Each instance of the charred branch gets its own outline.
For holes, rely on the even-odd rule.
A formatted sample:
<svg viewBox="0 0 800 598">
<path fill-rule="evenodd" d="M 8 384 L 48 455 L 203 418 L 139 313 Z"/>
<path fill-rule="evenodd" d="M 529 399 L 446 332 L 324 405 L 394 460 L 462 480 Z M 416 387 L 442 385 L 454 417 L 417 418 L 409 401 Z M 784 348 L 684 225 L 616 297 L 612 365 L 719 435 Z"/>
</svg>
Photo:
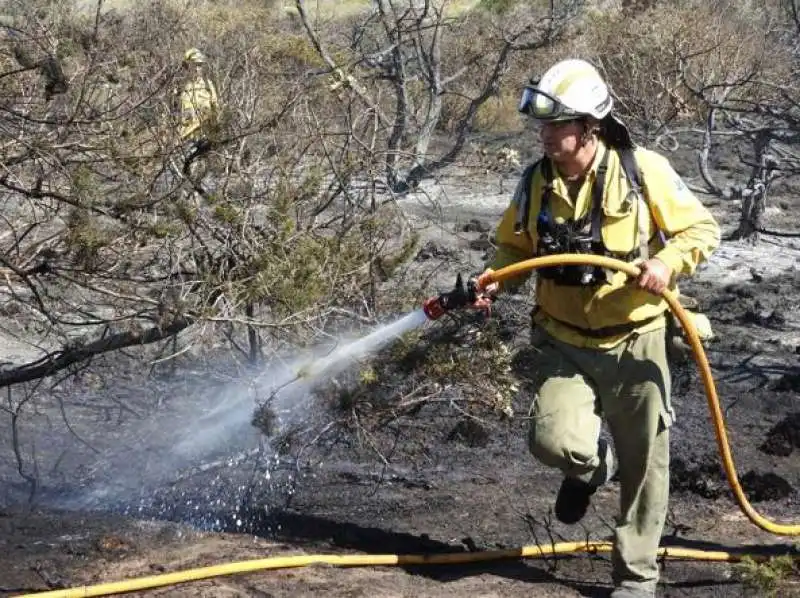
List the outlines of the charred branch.
<svg viewBox="0 0 800 598">
<path fill-rule="evenodd" d="M 83 345 L 65 348 L 59 351 L 50 353 L 37 360 L 23 365 L 7 367 L 0 372 L 0 387 L 4 387 L 50 376 L 58 372 L 99 355 L 130 347 L 145 345 L 167 339 L 192 325 L 196 320 L 188 316 L 180 316 L 175 318 L 168 324 L 164 326 L 155 326 L 140 332 L 122 332 L 105 337 Z"/>
</svg>

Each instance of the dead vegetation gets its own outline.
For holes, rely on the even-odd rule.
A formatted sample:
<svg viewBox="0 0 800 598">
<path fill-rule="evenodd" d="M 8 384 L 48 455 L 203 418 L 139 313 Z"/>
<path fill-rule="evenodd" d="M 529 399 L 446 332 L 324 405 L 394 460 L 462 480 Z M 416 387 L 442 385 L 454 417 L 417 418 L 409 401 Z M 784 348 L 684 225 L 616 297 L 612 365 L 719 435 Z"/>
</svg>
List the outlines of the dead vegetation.
<svg viewBox="0 0 800 598">
<path fill-rule="evenodd" d="M 456 316 L 430 332 L 415 331 L 408 333 L 386 350 L 337 377 L 318 386 L 314 392 L 331 415 L 346 424 L 330 433 L 344 433 L 364 446 L 370 447 L 382 456 L 389 450 L 381 438 L 388 429 L 400 429 L 415 419 L 433 417 L 434 413 L 450 413 L 455 421 L 450 435 L 467 443 L 487 435 L 496 418 L 512 418 L 515 414 L 512 402 L 519 390 L 519 376 L 512 371 L 514 350 L 513 340 L 524 319 L 522 315 L 511 311 L 502 316 L 484 320 L 469 316 Z M 400 441 L 394 443 L 394 450 L 402 452 L 409 449 Z"/>
<path fill-rule="evenodd" d="M 760 233 L 783 234 L 765 229 L 762 217 L 771 185 L 780 180 L 790 180 L 800 169 L 797 134 L 800 100 L 795 64 L 800 50 L 796 1 L 746 3 L 729 0 L 710 2 L 638 3 L 619 14 L 601 15 L 596 29 L 588 35 L 588 49 L 609 75 L 625 116 L 652 142 L 667 150 L 677 150 L 676 134 L 689 133 L 701 139 L 697 168 L 709 193 L 722 198 L 740 200 L 742 207 L 741 223 L 733 237 L 757 240 Z M 728 185 L 715 181 L 710 168 L 711 155 L 722 146 L 737 146 L 741 170 Z"/>
</svg>

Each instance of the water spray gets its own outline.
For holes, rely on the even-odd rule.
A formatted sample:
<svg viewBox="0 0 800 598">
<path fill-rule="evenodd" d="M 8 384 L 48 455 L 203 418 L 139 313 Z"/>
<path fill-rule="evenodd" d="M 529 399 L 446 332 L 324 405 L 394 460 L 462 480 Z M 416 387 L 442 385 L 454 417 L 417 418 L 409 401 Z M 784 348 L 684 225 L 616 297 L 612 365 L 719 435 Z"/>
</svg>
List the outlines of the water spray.
<svg viewBox="0 0 800 598">
<path fill-rule="evenodd" d="M 423 308 L 414 310 L 395 321 L 378 327 L 365 336 L 339 345 L 324 355 L 317 354 L 294 362 L 287 367 L 287 371 L 280 384 L 272 383 L 272 390 L 267 400 L 257 407 L 250 422 L 268 437 L 273 437 L 294 418 L 301 417 L 305 412 L 301 398 L 308 395 L 313 386 L 324 378 L 330 378 L 338 374 L 355 362 L 372 354 L 393 342 L 403 334 L 424 325 L 429 319 Z"/>
<path fill-rule="evenodd" d="M 378 328 L 361 338 L 339 346 L 326 355 L 312 357 L 295 363 L 290 369 L 294 375 L 275 387 L 269 398 L 255 409 L 251 423 L 269 438 L 275 436 L 286 423 L 280 412 L 289 402 L 296 411 L 296 400 L 287 401 L 287 397 L 296 397 L 298 393 L 307 393 L 316 381 L 323 376 L 328 377 L 334 376 L 352 363 L 380 349 L 394 341 L 402 334 L 419 327 L 429 320 L 437 320 L 448 312 L 461 309 L 476 309 L 489 313 L 492 300 L 478 291 L 478 278 L 472 277 L 465 284 L 463 277 L 459 272 L 453 289 L 427 299 L 423 302 L 422 307 L 407 314 L 395 322 Z"/>
<path fill-rule="evenodd" d="M 437 320 L 448 312 L 461 309 L 475 309 L 489 312 L 492 299 L 483 295 L 478 288 L 478 277 L 472 277 L 465 284 L 463 276 L 459 273 L 452 290 L 426 299 L 420 308 L 409 313 L 392 323 L 379 327 L 363 337 L 338 346 L 328 354 L 314 356 L 296 363 L 288 369 L 294 374 L 285 379 L 283 383 L 275 386 L 269 398 L 255 409 L 251 423 L 267 437 L 274 437 L 286 423 L 286 408 L 289 404 L 291 412 L 297 411 L 297 394 L 306 394 L 321 377 L 332 377 L 354 362 L 371 354 L 396 340 L 400 335 L 423 325 L 429 320 Z"/>
<path fill-rule="evenodd" d="M 338 346 L 327 354 L 314 356 L 296 362 L 287 370 L 292 373 L 281 384 L 273 386 L 273 390 L 268 399 L 256 408 L 251 423 L 269 438 L 274 436 L 285 426 L 288 412 L 297 412 L 297 394 L 308 394 L 312 386 L 323 377 L 332 377 L 354 362 L 371 354 L 391 343 L 404 333 L 422 326 L 429 320 L 436 320 L 448 312 L 460 309 L 476 309 L 489 313 L 492 299 L 479 292 L 477 276 L 470 278 L 465 285 L 463 277 L 459 272 L 453 289 L 425 300 L 420 308 L 409 313 L 392 323 L 379 327 L 363 337 Z"/>
<path fill-rule="evenodd" d="M 256 408 L 251 423 L 268 438 L 274 437 L 283 426 L 285 417 L 281 417 L 281 405 L 286 403 L 286 397 L 292 395 L 296 396 L 298 391 L 307 393 L 311 386 L 324 375 L 329 378 L 342 371 L 346 366 L 387 345 L 395 340 L 402 334 L 419 327 L 429 320 L 437 320 L 450 311 L 461 309 L 477 309 L 489 313 L 492 299 L 484 296 L 478 289 L 478 279 L 474 277 L 469 279 L 465 285 L 463 276 L 458 273 L 453 289 L 428 298 L 422 303 L 422 307 L 407 314 L 395 322 L 378 328 L 364 337 L 340 346 L 326 355 L 309 358 L 294 365 L 291 369 L 295 374 L 274 389 L 268 400 Z"/>
<path fill-rule="evenodd" d="M 294 472 L 282 478 L 273 474 L 281 467 L 280 448 L 270 442 L 274 439 L 284 440 L 283 433 L 292 434 L 313 416 L 314 387 L 396 341 L 401 335 L 425 325 L 429 320 L 421 308 L 376 326 L 359 338 L 351 336 L 340 337 L 333 346 L 314 348 L 300 355 L 284 357 L 221 385 L 198 382 L 194 392 L 176 393 L 170 397 L 165 409 L 167 416 L 127 420 L 113 442 L 109 442 L 88 459 L 74 488 L 54 493 L 50 500 L 55 507 L 66 509 L 108 509 L 128 514 L 180 519 L 205 529 L 219 529 L 224 514 L 236 521 L 235 509 L 246 493 L 257 487 L 268 493 L 283 492 L 294 483 Z M 248 470 L 259 471 L 257 479 Z M 202 476 L 202 482 L 194 481 L 195 476 Z"/>
</svg>

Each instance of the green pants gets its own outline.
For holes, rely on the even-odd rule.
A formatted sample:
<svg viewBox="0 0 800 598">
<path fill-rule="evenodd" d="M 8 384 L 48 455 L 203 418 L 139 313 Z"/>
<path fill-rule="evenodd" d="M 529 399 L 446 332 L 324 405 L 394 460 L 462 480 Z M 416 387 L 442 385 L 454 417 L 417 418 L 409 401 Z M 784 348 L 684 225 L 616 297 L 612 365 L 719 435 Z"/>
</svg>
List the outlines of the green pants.
<svg viewBox="0 0 800 598">
<path fill-rule="evenodd" d="M 667 512 L 669 489 L 669 427 L 674 419 L 670 403 L 670 376 L 667 362 L 664 329 L 633 336 L 610 350 L 584 349 L 561 342 L 539 329 L 534 329 L 532 339 L 536 357 L 533 365 L 538 388 L 531 408 L 529 447 L 532 454 L 544 464 L 562 470 L 565 475 L 598 485 L 608 480 L 614 469 L 612 452 L 599 441 L 602 419 L 606 420 L 616 449 L 620 484 L 620 512 L 615 531 L 614 551 L 612 557 L 615 584 L 649 593 L 654 591 L 658 577 L 657 552 Z"/>
</svg>

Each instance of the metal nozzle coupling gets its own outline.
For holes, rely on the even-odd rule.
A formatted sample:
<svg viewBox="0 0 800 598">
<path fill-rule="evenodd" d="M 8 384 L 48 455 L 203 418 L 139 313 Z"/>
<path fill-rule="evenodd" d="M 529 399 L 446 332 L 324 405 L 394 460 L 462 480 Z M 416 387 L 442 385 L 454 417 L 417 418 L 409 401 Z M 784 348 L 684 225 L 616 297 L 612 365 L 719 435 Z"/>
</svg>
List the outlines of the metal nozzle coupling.
<svg viewBox="0 0 800 598">
<path fill-rule="evenodd" d="M 465 287 L 461 274 L 459 273 L 453 290 L 428 299 L 423 302 L 422 308 L 426 316 L 431 320 L 435 320 L 442 316 L 445 312 L 455 309 L 462 308 L 475 302 L 477 297 L 477 291 L 475 281 L 471 278 Z"/>
</svg>

